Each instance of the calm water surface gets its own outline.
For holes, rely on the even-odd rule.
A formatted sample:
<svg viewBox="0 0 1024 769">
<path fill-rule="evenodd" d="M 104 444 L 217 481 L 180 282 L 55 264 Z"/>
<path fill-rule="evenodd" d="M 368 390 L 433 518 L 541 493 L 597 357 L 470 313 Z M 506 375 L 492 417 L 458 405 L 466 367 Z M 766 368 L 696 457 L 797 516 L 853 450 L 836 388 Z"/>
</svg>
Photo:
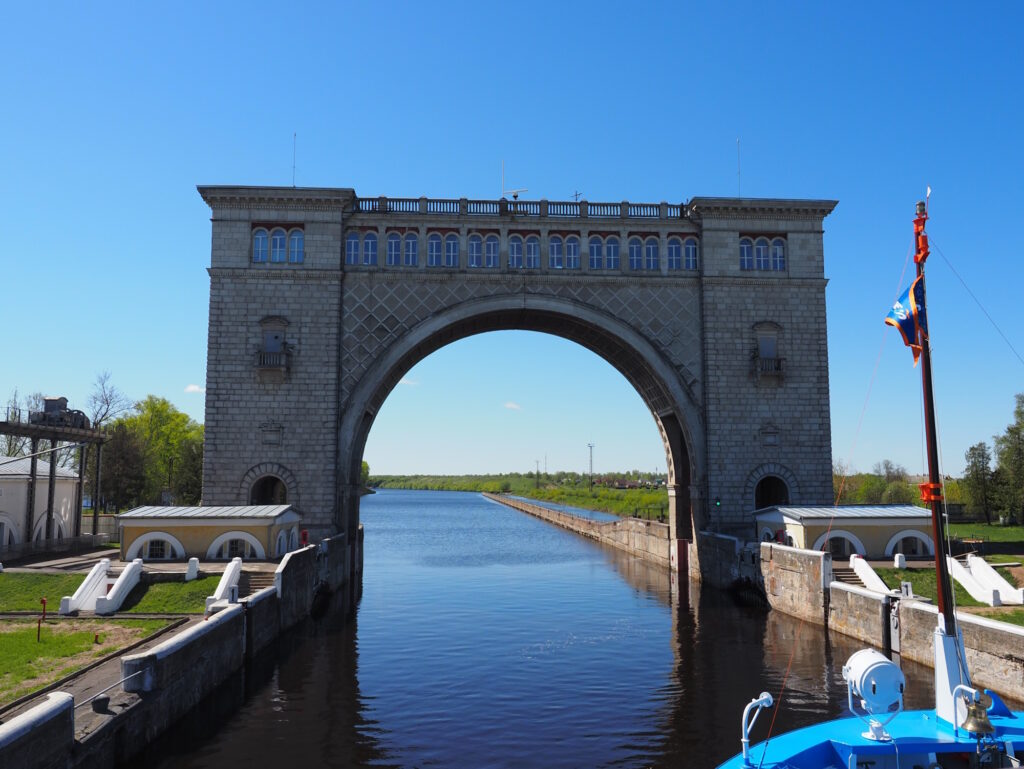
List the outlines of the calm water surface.
<svg viewBox="0 0 1024 769">
<path fill-rule="evenodd" d="M 362 500 L 366 561 L 362 598 L 346 623 L 343 609 L 301 626 L 272 658 L 229 683 L 205 707 L 158 744 L 138 766 L 252 769 L 259 766 L 308 767 L 707 767 L 738 751 L 741 708 L 763 689 L 777 694 L 789 666 L 786 694 L 774 729 L 782 730 L 841 713 L 846 691 L 838 670 L 858 645 L 834 634 L 829 643 L 820 629 L 759 608 L 739 606 L 724 594 L 690 585 L 672 586 L 666 572 L 470 493 L 385 490 Z M 931 692 L 930 669 L 908 665 L 908 707 L 926 707 Z M 759 723 L 754 738 L 762 740 L 768 724 Z"/>
</svg>

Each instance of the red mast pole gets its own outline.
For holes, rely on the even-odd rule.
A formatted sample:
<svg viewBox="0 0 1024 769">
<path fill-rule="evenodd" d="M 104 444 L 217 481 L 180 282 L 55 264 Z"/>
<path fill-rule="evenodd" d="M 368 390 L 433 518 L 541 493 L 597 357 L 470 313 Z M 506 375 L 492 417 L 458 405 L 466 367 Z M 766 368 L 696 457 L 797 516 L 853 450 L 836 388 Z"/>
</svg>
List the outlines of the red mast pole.
<svg viewBox="0 0 1024 769">
<path fill-rule="evenodd" d="M 921 499 L 931 507 L 933 535 L 935 548 L 935 564 L 938 598 L 938 610 L 943 614 L 946 636 L 956 637 L 956 625 L 950 579 L 948 571 L 945 526 L 942 508 L 943 497 L 938 459 L 937 438 L 928 333 L 925 329 L 919 329 L 917 342 L 921 345 L 923 391 L 929 479 L 927 483 L 920 484 Z M 925 297 L 924 265 L 929 254 L 928 238 L 924 228 L 928 218 L 926 202 L 918 202 L 914 221 L 916 270 L 922 292 Z M 922 301 L 922 306 L 926 308 L 928 303 Z"/>
</svg>

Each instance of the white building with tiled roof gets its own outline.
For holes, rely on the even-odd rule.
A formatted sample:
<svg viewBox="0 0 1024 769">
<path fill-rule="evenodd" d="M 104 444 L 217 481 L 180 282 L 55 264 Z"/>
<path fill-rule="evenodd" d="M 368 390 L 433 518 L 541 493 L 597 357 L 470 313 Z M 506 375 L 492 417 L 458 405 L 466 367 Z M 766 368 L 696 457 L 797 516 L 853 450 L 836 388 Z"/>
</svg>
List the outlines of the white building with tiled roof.
<svg viewBox="0 0 1024 769">
<path fill-rule="evenodd" d="M 31 464 L 31 459 L 2 457 L 0 461 L 0 553 L 28 541 L 43 540 L 45 532 L 47 514 L 49 462 L 37 460 L 34 508 L 30 520 L 27 509 L 28 504 Z M 53 538 L 61 539 L 71 536 L 74 528 L 73 517 L 76 497 L 77 475 L 72 469 L 56 467 Z M 26 533 L 30 526 L 31 534 Z"/>
</svg>

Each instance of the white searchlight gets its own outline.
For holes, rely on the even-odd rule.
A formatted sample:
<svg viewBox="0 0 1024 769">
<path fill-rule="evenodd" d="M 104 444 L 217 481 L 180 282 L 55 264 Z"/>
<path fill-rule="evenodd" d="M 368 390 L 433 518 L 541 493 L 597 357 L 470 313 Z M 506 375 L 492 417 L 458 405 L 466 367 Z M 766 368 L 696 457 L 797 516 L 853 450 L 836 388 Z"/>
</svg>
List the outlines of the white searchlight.
<svg viewBox="0 0 1024 769">
<path fill-rule="evenodd" d="M 880 741 L 887 741 L 891 738 L 884 728 L 903 708 L 903 695 L 905 684 L 905 676 L 896 664 L 875 649 L 862 649 L 851 656 L 842 670 L 842 675 L 847 684 L 849 709 L 868 724 L 869 730 L 863 733 L 864 738 Z M 860 708 L 870 717 L 866 720 L 854 707 L 854 697 L 860 700 Z M 892 714 L 882 722 L 876 719 L 886 714 Z"/>
</svg>

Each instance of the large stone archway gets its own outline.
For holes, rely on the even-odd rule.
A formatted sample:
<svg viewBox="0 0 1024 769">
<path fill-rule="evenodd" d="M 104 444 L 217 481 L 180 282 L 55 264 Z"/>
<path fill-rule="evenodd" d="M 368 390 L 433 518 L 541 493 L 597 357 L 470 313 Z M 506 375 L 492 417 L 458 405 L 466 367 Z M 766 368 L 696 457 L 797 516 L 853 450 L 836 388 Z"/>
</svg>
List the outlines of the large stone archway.
<svg viewBox="0 0 1024 769">
<path fill-rule="evenodd" d="M 451 341 L 492 330 L 521 329 L 553 334 L 574 341 L 604 358 L 632 384 L 650 409 L 665 445 L 673 536 L 683 541 L 702 529 L 754 537 L 751 480 L 769 464 L 788 469 L 784 478 L 792 504 L 831 502 L 831 461 L 822 225 L 834 201 L 695 198 L 684 204 L 657 204 L 359 198 L 351 188 L 200 187 L 213 215 L 203 503 L 246 504 L 252 483 L 268 472 L 283 479 L 289 503 L 302 500 L 302 526 L 314 538 L 344 531 L 358 569 L 359 472 L 363 446 L 381 404 L 408 368 Z M 262 243 L 266 231 L 303 232 L 285 251 L 267 252 Z"/>
</svg>

